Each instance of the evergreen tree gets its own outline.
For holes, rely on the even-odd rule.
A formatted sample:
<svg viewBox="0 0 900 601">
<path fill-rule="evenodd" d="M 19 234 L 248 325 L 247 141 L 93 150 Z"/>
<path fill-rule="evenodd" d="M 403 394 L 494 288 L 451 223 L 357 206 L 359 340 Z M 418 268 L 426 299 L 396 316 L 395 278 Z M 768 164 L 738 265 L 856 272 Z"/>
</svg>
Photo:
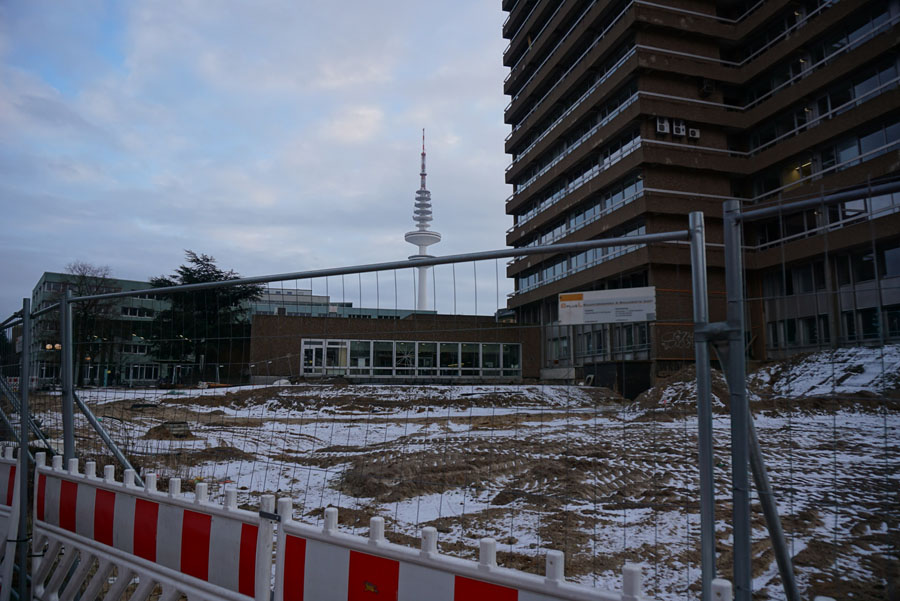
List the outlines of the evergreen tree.
<svg viewBox="0 0 900 601">
<path fill-rule="evenodd" d="M 194 364 L 196 379 L 212 379 L 204 377 L 208 373 L 214 373 L 214 366 L 220 362 L 227 363 L 234 357 L 235 349 L 239 352 L 249 338 L 249 302 L 260 297 L 264 287 L 258 285 L 233 285 L 209 289 L 160 295 L 160 300 L 169 300 L 169 308 L 161 311 L 154 317 L 152 346 L 154 355 L 161 360 L 172 360 Z M 151 285 L 156 288 L 240 279 L 239 275 L 231 270 L 226 271 L 218 267 L 213 257 L 186 250 L 186 263 L 178 267 L 173 275 L 150 278 Z"/>
</svg>

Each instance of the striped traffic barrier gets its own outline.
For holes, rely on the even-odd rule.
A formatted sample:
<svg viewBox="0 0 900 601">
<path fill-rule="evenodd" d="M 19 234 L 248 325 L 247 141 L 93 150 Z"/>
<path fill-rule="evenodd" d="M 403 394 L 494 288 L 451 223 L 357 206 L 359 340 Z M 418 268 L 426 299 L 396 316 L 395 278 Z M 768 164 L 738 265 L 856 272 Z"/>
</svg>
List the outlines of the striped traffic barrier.
<svg viewBox="0 0 900 601">
<path fill-rule="evenodd" d="M 45 553 L 33 566 L 35 599 L 62 599 L 80 586 L 88 575 L 87 568 L 81 581 L 64 583 L 66 573 L 75 565 L 73 554 L 60 553 L 67 543 L 79 547 L 98 568 L 92 579 L 99 581 L 106 580 L 113 566 L 117 567 L 118 577 L 114 585 L 138 579 L 140 583 L 129 599 L 140 599 L 136 591 L 149 595 L 156 588 L 201 599 L 253 599 L 267 601 L 270 595 L 271 555 L 274 522 L 255 513 L 237 509 L 235 488 L 226 489 L 224 506 L 209 502 L 207 484 L 198 482 L 193 500 L 186 499 L 180 492 L 180 478 L 170 478 L 168 492 L 158 492 L 155 474 L 146 474 L 144 488 L 136 487 L 134 470 L 125 470 L 122 483 L 115 481 L 115 466 L 105 466 L 102 478 L 96 476 L 96 464 L 88 461 L 84 474 L 79 473 L 78 460 L 73 458 L 65 470 L 58 455 L 49 468 L 42 453 L 36 457 L 35 531 L 36 553 Z M 274 497 L 263 497 L 262 512 L 272 514 Z"/>
<path fill-rule="evenodd" d="M 315 528 L 292 521 L 291 499 L 278 500 L 279 525 L 277 543 L 274 601 L 359 601 L 378 598 L 402 601 L 476 601 L 489 599 L 493 601 L 639 601 L 642 597 L 640 568 L 632 565 L 625 566 L 623 594 L 564 582 L 564 553 L 550 550 L 547 555 L 545 577 L 499 567 L 496 562 L 496 542 L 489 538 L 481 539 L 479 562 L 474 562 L 441 555 L 437 551 L 437 530 L 430 527 L 423 528 L 421 551 L 390 543 L 384 538 L 384 518 L 371 518 L 369 538 L 365 538 L 337 532 L 337 508 L 326 508 L 324 528 Z"/>
<path fill-rule="evenodd" d="M 4 447 L 0 461 L 0 534 L 5 542 L 0 545 L 0 601 L 8 601 L 12 590 L 11 585 L 17 545 L 20 500 L 17 473 L 18 460 L 13 457 L 14 448 L 10 447 Z"/>
</svg>

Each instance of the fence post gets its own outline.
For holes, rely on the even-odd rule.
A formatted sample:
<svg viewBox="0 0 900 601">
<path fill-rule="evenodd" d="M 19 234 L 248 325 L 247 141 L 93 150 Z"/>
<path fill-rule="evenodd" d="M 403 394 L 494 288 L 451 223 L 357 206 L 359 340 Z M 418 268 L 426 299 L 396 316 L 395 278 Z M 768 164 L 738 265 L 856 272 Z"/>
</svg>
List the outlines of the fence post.
<svg viewBox="0 0 900 601">
<path fill-rule="evenodd" d="M 763 511 L 783 585 L 787 601 L 800 601 L 800 596 L 793 570 L 792 559 L 788 550 L 778 512 L 776 500 L 772 491 L 752 416 L 749 422 L 749 436 L 751 469 L 761 506 Z"/>
<path fill-rule="evenodd" d="M 725 250 L 728 347 L 725 369 L 728 381 L 730 398 L 732 447 L 733 529 L 733 573 L 736 601 L 750 601 L 752 592 L 750 503 L 749 478 L 749 444 L 748 440 L 749 420 L 749 410 L 746 389 L 746 376 L 744 340 L 744 298 L 742 252 L 742 225 L 739 219 L 741 206 L 739 200 L 729 200 L 724 203 L 724 236 Z"/>
<path fill-rule="evenodd" d="M 689 228 L 691 235 L 691 254 L 693 313 L 695 325 L 694 339 L 697 386 L 698 436 L 698 453 L 700 477 L 701 543 L 701 599 L 710 600 L 711 582 L 715 577 L 715 524 L 714 505 L 715 501 L 711 393 L 710 353 L 708 343 L 702 331 L 709 323 L 708 289 L 704 217 L 702 212 L 691 212 L 689 216 Z"/>
<path fill-rule="evenodd" d="M 73 394 L 73 399 L 87 419 L 89 423 L 110 450 L 113 455 L 126 470 L 130 470 L 133 474 L 138 486 L 143 486 L 143 481 L 131 464 L 112 439 L 103 426 L 87 405 L 79 398 Z"/>
<path fill-rule="evenodd" d="M 29 599 L 28 588 L 28 564 L 29 538 L 27 530 L 30 507 L 28 489 L 30 467 L 28 449 L 30 416 L 29 405 L 31 338 L 31 308 L 30 299 L 24 297 L 22 313 L 22 343 L 20 381 L 20 423 L 21 431 L 20 435 L 19 468 L 20 500 L 18 535 L 18 560 L 19 568 L 18 589 L 19 599 Z"/>
<path fill-rule="evenodd" d="M 74 419 L 74 374 L 73 359 L 74 355 L 71 300 L 73 291 L 66 289 L 64 298 L 60 301 L 60 329 L 62 350 L 60 359 L 61 369 L 62 399 L 62 416 L 64 439 L 64 451 L 63 456 L 66 463 L 75 456 Z"/>
</svg>

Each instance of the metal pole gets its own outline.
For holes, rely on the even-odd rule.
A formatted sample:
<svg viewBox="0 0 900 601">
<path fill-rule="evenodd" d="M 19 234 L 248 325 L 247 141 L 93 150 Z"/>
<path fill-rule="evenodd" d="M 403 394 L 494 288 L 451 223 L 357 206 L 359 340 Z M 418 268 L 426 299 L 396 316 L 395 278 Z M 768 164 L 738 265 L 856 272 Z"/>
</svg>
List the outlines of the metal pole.
<svg viewBox="0 0 900 601">
<path fill-rule="evenodd" d="M 744 335 L 743 280 L 741 223 L 738 218 L 740 211 L 740 200 L 725 201 L 724 220 L 724 231 L 726 278 L 727 322 L 729 330 L 726 375 L 729 386 L 731 411 L 733 514 L 733 574 L 736 601 L 751 601 L 752 589 L 750 503 L 749 478 L 748 470 L 749 458 L 748 430 L 749 414 L 744 357 Z"/>
<path fill-rule="evenodd" d="M 777 504 L 772 492 L 767 472 L 761 451 L 752 416 L 749 422 L 749 436 L 751 452 L 751 469 L 768 528 L 787 601 L 800 601 L 800 597 L 793 571 L 791 558 L 788 552 L 786 543 L 777 508 Z"/>
<path fill-rule="evenodd" d="M 135 479 L 138 486 L 143 486 L 143 480 L 117 446 L 89 408 L 78 396 L 73 393 L 73 398 L 75 402 L 86 417 L 91 425 L 123 467 L 125 469 L 131 469 L 135 471 Z"/>
<path fill-rule="evenodd" d="M 6 396 L 12 406 L 14 411 L 21 413 L 22 409 L 19 401 L 6 380 L 0 375 L 0 393 Z M 35 436 L 35 440 L 40 440 L 51 455 L 55 453 L 53 449 L 41 431 L 34 422 L 29 415 L 29 428 Z"/>
<path fill-rule="evenodd" d="M 23 301 L 23 330 L 20 378 L 20 426 L 19 473 L 20 501 L 18 535 L 19 541 L 17 545 L 19 570 L 18 587 L 19 600 L 29 599 L 27 587 L 29 537 L 27 531 L 29 512 L 28 484 L 30 472 L 28 446 L 30 417 L 29 406 L 31 332 L 30 299 L 26 298 Z"/>
<path fill-rule="evenodd" d="M 702 583 L 701 600 L 712 601 L 711 585 L 715 575 L 715 517 L 714 512 L 715 492 L 714 477 L 710 355 L 708 343 L 703 335 L 698 335 L 697 331 L 705 327 L 709 321 L 708 290 L 704 218 L 702 212 L 692 212 L 689 216 L 689 229 L 691 233 L 691 256 L 693 311 L 695 326 L 695 360 L 697 383 L 698 437 L 698 447 L 700 478 L 701 538 L 701 579 Z"/>
<path fill-rule="evenodd" d="M 75 457 L 74 422 L 74 402 L 73 398 L 74 390 L 73 358 L 74 354 L 73 344 L 72 311 L 70 300 L 72 296 L 72 290 L 66 289 L 65 297 L 60 306 L 61 358 L 60 356 L 62 388 L 62 413 L 64 440 L 64 465 L 68 465 L 69 461 Z"/>
<path fill-rule="evenodd" d="M 117 298 L 131 297 L 142 294 L 162 295 L 228 287 L 239 285 L 258 284 L 281 281 L 320 278 L 334 276 L 440 265 L 497 259 L 550 254 L 573 253 L 594 248 L 678 241 L 689 241 L 690 233 L 686 230 L 680 230 L 623 237 L 595 239 L 578 242 L 554 244 L 534 247 L 513 248 L 408 260 L 269 275 L 155 288 L 90 295 L 72 298 L 72 302 Z"/>
<path fill-rule="evenodd" d="M 860 187 L 845 191 L 822 196 L 818 195 L 804 200 L 771 206 L 746 210 L 739 217 L 743 222 L 759 220 L 780 215 L 787 211 L 797 211 L 807 208 L 816 208 L 825 205 L 831 205 L 846 201 L 889 194 L 900 191 L 900 180 L 887 183 Z"/>
</svg>

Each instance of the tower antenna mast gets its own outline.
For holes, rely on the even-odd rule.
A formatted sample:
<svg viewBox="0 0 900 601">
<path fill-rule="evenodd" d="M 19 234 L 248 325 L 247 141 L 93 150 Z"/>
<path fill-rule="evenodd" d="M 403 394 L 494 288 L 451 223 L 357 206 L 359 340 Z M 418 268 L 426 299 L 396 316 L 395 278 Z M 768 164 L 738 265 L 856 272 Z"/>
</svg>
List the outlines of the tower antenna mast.
<svg viewBox="0 0 900 601">
<path fill-rule="evenodd" d="M 416 191 L 413 215 L 413 219 L 417 229 L 405 234 L 405 241 L 417 246 L 418 252 L 408 258 L 412 260 L 431 257 L 427 251 L 428 247 L 441 241 L 441 235 L 429 229 L 432 218 L 431 194 L 426 185 L 426 164 L 425 131 L 423 127 L 422 134 L 421 168 L 420 175 L 420 188 Z M 428 267 L 418 267 L 418 278 L 416 310 L 423 311 L 428 309 L 427 286 L 427 275 Z"/>
</svg>

